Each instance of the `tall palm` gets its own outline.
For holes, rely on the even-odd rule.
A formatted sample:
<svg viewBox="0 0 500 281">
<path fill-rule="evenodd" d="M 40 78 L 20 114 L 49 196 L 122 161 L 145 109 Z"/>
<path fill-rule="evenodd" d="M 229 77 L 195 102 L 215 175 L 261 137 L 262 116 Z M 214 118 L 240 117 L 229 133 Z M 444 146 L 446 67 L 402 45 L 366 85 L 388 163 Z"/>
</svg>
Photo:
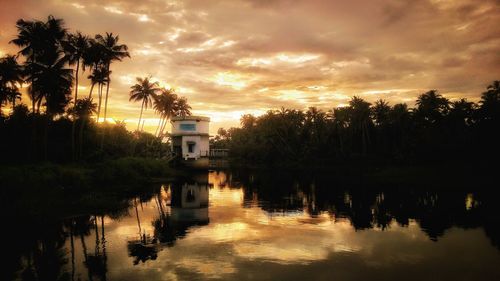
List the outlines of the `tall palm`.
<svg viewBox="0 0 500 281">
<path fill-rule="evenodd" d="M 462 99 L 450 103 L 450 110 L 448 116 L 452 123 L 456 126 L 462 127 L 467 125 L 471 125 L 473 113 L 476 105 L 472 102 L 467 101 L 467 99 L 463 98 Z"/>
<path fill-rule="evenodd" d="M 416 114 L 418 118 L 426 123 L 435 123 L 440 120 L 441 120 L 444 115 L 446 115 L 449 109 L 449 100 L 444 97 L 435 90 L 431 90 L 419 96 L 416 102 L 417 107 L 416 110 Z"/>
<path fill-rule="evenodd" d="M 64 44 L 65 53 L 69 64 L 72 65 L 76 64 L 75 75 L 75 95 L 74 102 L 76 103 L 78 96 L 79 74 L 80 64 L 89 47 L 89 37 L 85 35 L 78 31 L 74 34 L 69 34 L 67 40 Z"/>
<path fill-rule="evenodd" d="M 174 92 L 174 89 L 170 89 L 162 88 L 160 94 L 155 96 L 154 99 L 153 107 L 158 114 L 160 114 L 159 123 L 155 135 L 161 136 L 163 134 L 163 130 L 168 120 L 175 114 L 176 106 L 177 96 Z"/>
<path fill-rule="evenodd" d="M 83 136 L 85 126 L 93 113 L 96 113 L 97 105 L 93 102 L 92 98 L 85 98 L 80 100 L 77 100 L 75 105 L 72 110 L 72 114 L 74 115 L 76 119 L 80 120 L 79 144 L 78 155 L 80 157 L 82 156 Z"/>
<path fill-rule="evenodd" d="M 493 83 L 487 87 L 487 91 L 481 94 L 480 107 L 479 112 L 481 116 L 482 120 L 500 120 L 500 82 L 498 79 L 497 81 L 493 81 Z"/>
<path fill-rule="evenodd" d="M 40 85 L 44 82 L 50 82 L 47 80 L 33 80 L 41 74 L 34 71 L 40 71 L 40 68 L 54 66 L 61 56 L 62 48 L 61 42 L 65 40 L 67 30 L 63 27 L 64 23 L 62 19 L 57 19 L 50 15 L 45 23 L 37 20 L 31 21 L 26 21 L 21 19 L 17 21 L 16 25 L 18 32 L 17 37 L 10 42 L 21 48 L 20 54 L 26 57 L 26 70 L 28 78 L 27 80 L 30 84 L 29 92 L 32 103 L 32 109 L 35 113 L 35 104 L 38 103 L 38 109 L 44 94 L 44 88 L 51 88 L 46 85 Z"/>
<path fill-rule="evenodd" d="M 46 111 L 49 116 L 64 112 L 65 107 L 69 101 L 71 94 L 71 88 L 73 81 L 73 73 L 72 69 L 66 68 L 66 63 L 64 58 L 59 58 L 47 64 L 35 63 L 30 63 L 28 66 L 29 70 L 28 80 L 33 82 L 32 83 L 30 91 L 36 91 L 35 97 L 38 104 L 38 112 L 41 103 L 45 99 Z M 33 84 L 38 85 L 35 89 Z"/>
<path fill-rule="evenodd" d="M 372 108 L 372 112 L 373 118 L 377 126 L 381 126 L 388 123 L 389 115 L 391 108 L 388 103 L 384 100 L 382 99 L 378 99 L 374 104 Z"/>
<path fill-rule="evenodd" d="M 98 65 L 98 67 L 94 69 L 93 69 L 92 73 L 87 78 L 91 80 L 91 87 L 88 98 L 92 98 L 92 95 L 94 87 L 97 83 L 98 95 L 98 102 L 97 117 L 97 121 L 99 121 L 100 114 L 101 110 L 102 94 L 102 87 L 108 83 L 109 71 L 105 69 L 105 67 L 101 65 Z"/>
<path fill-rule="evenodd" d="M 184 97 L 180 97 L 182 98 L 178 98 L 175 107 L 175 115 L 183 117 L 192 115 L 191 114 L 191 107 L 188 103 L 186 98 Z"/>
<path fill-rule="evenodd" d="M 333 122 L 333 129 L 336 134 L 338 141 L 339 151 L 342 155 L 344 152 L 344 145 L 345 131 L 346 129 L 349 125 L 349 108 L 347 107 L 338 107 L 334 109 L 333 109 L 331 113 L 331 117 Z"/>
<path fill-rule="evenodd" d="M 140 126 L 144 108 L 148 109 L 147 108 L 152 105 L 152 100 L 156 93 L 156 92 L 160 90 L 158 87 L 158 82 L 151 82 L 149 77 L 142 78 L 138 77 L 136 79 L 138 83 L 131 87 L 130 96 L 129 101 L 142 101 L 140 116 L 137 128 L 138 132 Z"/>
<path fill-rule="evenodd" d="M 21 19 L 16 22 L 16 26 L 18 31 L 17 37 L 9 42 L 21 48 L 21 50 L 17 53 L 26 57 L 27 62 L 34 63 L 39 55 L 40 55 L 43 48 L 44 41 L 43 40 L 45 27 L 43 22 L 39 21 L 26 21 Z M 32 112 L 35 113 L 35 104 L 37 99 L 36 94 L 36 90 L 31 88 L 34 86 L 31 84 L 29 93 L 32 103 Z"/>
<path fill-rule="evenodd" d="M 370 116 L 370 104 L 359 97 L 355 96 L 349 101 L 350 120 L 350 124 L 355 133 L 361 134 L 361 138 L 363 153 L 366 153 L 368 145 L 370 141 L 369 134 L 369 128 L 372 124 Z"/>
<path fill-rule="evenodd" d="M 22 73 L 23 71 L 22 66 L 17 63 L 16 56 L 8 55 L 0 59 L 0 113 L 2 103 L 7 102 L 12 102 L 12 108 L 16 107 L 15 106 L 16 99 L 20 99 L 21 95 L 19 91 L 19 86 L 22 86 L 23 80 Z"/>
<path fill-rule="evenodd" d="M 101 35 L 96 35 L 96 41 L 104 47 L 105 53 L 104 51 L 103 63 L 105 67 L 108 72 L 106 91 L 105 99 L 104 112 L 104 120 L 106 120 L 107 114 L 107 109 L 109 90 L 111 80 L 110 77 L 111 72 L 110 71 L 110 66 L 113 61 L 120 61 L 126 57 L 131 57 L 128 51 L 128 47 L 124 44 L 119 44 L 119 35 L 114 36 L 113 33 L 106 33 L 105 37 Z"/>
</svg>

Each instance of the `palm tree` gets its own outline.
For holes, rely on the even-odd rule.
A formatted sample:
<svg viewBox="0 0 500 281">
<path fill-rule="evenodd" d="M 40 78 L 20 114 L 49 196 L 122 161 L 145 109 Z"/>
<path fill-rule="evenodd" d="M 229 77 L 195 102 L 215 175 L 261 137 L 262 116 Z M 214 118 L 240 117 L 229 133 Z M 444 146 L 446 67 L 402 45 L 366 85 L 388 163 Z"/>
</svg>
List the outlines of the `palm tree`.
<svg viewBox="0 0 500 281">
<path fill-rule="evenodd" d="M 184 97 L 178 98 L 175 106 L 175 115 L 183 117 L 192 115 L 191 114 L 191 107 L 188 103 L 186 98 Z"/>
<path fill-rule="evenodd" d="M 334 109 L 330 112 L 333 123 L 333 129 L 338 138 L 338 142 L 339 150 L 340 154 L 344 154 L 345 150 L 344 145 L 345 132 L 349 125 L 349 108 L 347 107 L 338 107 Z"/>
<path fill-rule="evenodd" d="M 18 85 L 22 86 L 23 81 L 22 74 L 23 70 L 21 66 L 17 63 L 16 56 L 8 55 L 0 59 L 0 115 L 1 113 L 1 107 L 4 102 L 12 102 L 12 108 L 16 107 L 15 106 L 16 99 L 20 99 L 21 95 L 19 91 Z"/>
<path fill-rule="evenodd" d="M 446 115 L 449 109 L 449 100 L 445 98 L 436 91 L 438 90 L 431 90 L 419 96 L 416 102 L 417 107 L 416 110 L 416 116 L 420 119 L 424 121 L 424 123 L 428 123 L 432 124 L 437 122 L 442 119 L 443 116 Z"/>
<path fill-rule="evenodd" d="M 79 138 L 79 142 L 78 157 L 81 157 L 82 155 L 83 138 L 84 128 L 86 124 L 89 120 L 92 114 L 96 112 L 97 105 L 93 102 L 92 98 L 86 98 L 77 100 L 75 106 L 69 111 L 74 116 L 72 132 L 73 132 L 73 141 L 72 145 L 74 150 L 75 145 L 74 143 L 75 135 L 74 128 L 76 119 L 80 120 Z M 76 155 L 75 151 L 74 152 Z"/>
<path fill-rule="evenodd" d="M 370 103 L 366 102 L 361 98 L 354 96 L 349 102 L 350 121 L 350 125 L 354 132 L 361 135 L 361 140 L 363 153 L 366 153 L 368 145 L 370 141 L 369 134 L 369 128 L 372 124 L 370 116 Z"/>
<path fill-rule="evenodd" d="M 379 126 L 386 124 L 388 121 L 391 108 L 386 100 L 380 99 L 378 100 L 377 100 L 372 108 L 372 114 L 376 125 Z"/>
<path fill-rule="evenodd" d="M 130 93 L 130 101 L 142 101 L 140 116 L 137 128 L 137 131 L 139 131 L 141 121 L 144 108 L 148 109 L 148 105 L 151 106 L 153 97 L 155 96 L 157 91 L 159 91 L 158 82 L 150 82 L 151 77 L 147 77 L 143 78 L 137 77 L 136 79 L 138 83 L 132 86 Z"/>
<path fill-rule="evenodd" d="M 26 21 L 21 19 L 17 21 L 16 26 L 18 30 L 18 36 L 10 42 L 21 48 L 20 54 L 26 57 L 26 64 L 27 80 L 30 84 L 29 91 L 30 97 L 32 101 L 32 109 L 35 113 L 35 104 L 38 104 L 38 112 L 42 99 L 49 93 L 45 91 L 49 88 L 54 88 L 54 85 L 41 85 L 46 82 L 50 84 L 52 82 L 47 79 L 41 79 L 43 75 L 39 72 L 45 68 L 49 69 L 55 66 L 61 69 L 65 61 L 60 59 L 62 51 L 61 41 L 62 43 L 66 36 L 66 29 L 63 27 L 64 23 L 62 19 L 57 19 L 52 16 L 48 16 L 47 22 L 37 21 Z"/>
<path fill-rule="evenodd" d="M 43 99 L 45 99 L 46 111 L 49 116 L 64 112 L 64 109 L 70 98 L 71 92 L 71 88 L 73 81 L 73 70 L 65 67 L 65 58 L 59 58 L 47 64 L 35 63 L 31 63 L 26 67 L 30 70 L 27 79 L 32 82 L 30 89 L 31 92 L 36 91 L 31 97 L 35 97 L 38 104 L 38 112 Z"/>
<path fill-rule="evenodd" d="M 486 92 L 482 93 L 480 103 L 480 116 L 482 120 L 499 120 L 500 116 L 500 81 L 498 80 L 492 82 L 492 84 L 488 86 Z"/>
<path fill-rule="evenodd" d="M 66 55 L 67 60 L 70 65 L 74 65 L 76 62 L 75 79 L 75 104 L 78 97 L 78 88 L 79 82 L 78 84 L 80 64 L 89 47 L 89 37 L 85 35 L 78 31 L 74 34 L 69 34 L 67 41 L 64 41 L 64 47 Z"/>
<path fill-rule="evenodd" d="M 87 78 L 91 80 L 91 88 L 89 94 L 89 98 L 92 98 L 92 94 L 94 86 L 97 84 L 98 88 L 98 94 L 99 102 L 98 100 L 97 118 L 97 122 L 99 122 L 100 112 L 101 112 L 102 90 L 103 86 L 107 84 L 108 83 L 109 71 L 106 70 L 104 66 L 100 65 L 98 67 L 93 70 L 91 75 L 87 76 L 89 77 Z"/>
<path fill-rule="evenodd" d="M 110 66 L 113 61 L 120 61 L 126 57 L 131 57 L 128 51 L 128 47 L 124 44 L 118 44 L 119 39 L 118 35 L 114 36 L 113 33 L 107 33 L 104 37 L 101 35 L 96 35 L 96 41 L 104 47 L 105 53 L 104 51 L 103 63 L 108 74 L 107 81 L 105 101 L 104 110 L 104 120 L 106 120 L 107 114 L 107 107 L 109 90 L 110 82 L 111 82 L 110 75 L 111 74 L 110 70 Z"/>
<path fill-rule="evenodd" d="M 472 102 L 467 101 L 467 99 L 463 98 L 462 99 L 450 103 L 450 109 L 448 117 L 454 125 L 461 127 L 468 125 L 471 125 L 473 113 L 476 105 Z"/>
<path fill-rule="evenodd" d="M 16 26 L 18 30 L 18 34 L 16 38 L 9 42 L 17 46 L 22 49 L 17 53 L 26 57 L 27 61 L 33 63 L 41 52 L 42 47 L 43 43 L 44 23 L 40 21 L 26 21 L 21 19 L 16 22 Z M 35 113 L 36 90 L 32 89 L 29 92 L 32 103 L 32 112 Z"/>
<path fill-rule="evenodd" d="M 168 120 L 175 114 L 176 106 L 177 96 L 174 92 L 174 89 L 169 89 L 163 88 L 159 95 L 154 96 L 154 102 L 153 107 L 157 113 L 161 114 L 160 115 L 158 127 L 155 133 L 155 135 L 161 136 L 163 134 L 163 130 Z"/>
</svg>

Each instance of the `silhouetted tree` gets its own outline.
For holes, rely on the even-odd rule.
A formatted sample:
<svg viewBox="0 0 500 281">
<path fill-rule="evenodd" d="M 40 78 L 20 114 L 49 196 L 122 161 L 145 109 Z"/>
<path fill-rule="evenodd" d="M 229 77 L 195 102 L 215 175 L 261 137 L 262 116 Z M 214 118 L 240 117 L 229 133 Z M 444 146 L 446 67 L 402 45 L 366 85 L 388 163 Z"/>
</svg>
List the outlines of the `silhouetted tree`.
<svg viewBox="0 0 500 281">
<path fill-rule="evenodd" d="M 137 77 L 136 79 L 138 83 L 131 87 L 130 96 L 130 101 L 141 101 L 141 110 L 137 128 L 136 130 L 139 131 L 140 126 L 144 108 L 148 109 L 148 106 L 152 106 L 152 101 L 156 94 L 156 92 L 160 90 L 158 87 L 158 82 L 150 82 L 151 77 L 147 77 L 143 78 Z"/>
</svg>

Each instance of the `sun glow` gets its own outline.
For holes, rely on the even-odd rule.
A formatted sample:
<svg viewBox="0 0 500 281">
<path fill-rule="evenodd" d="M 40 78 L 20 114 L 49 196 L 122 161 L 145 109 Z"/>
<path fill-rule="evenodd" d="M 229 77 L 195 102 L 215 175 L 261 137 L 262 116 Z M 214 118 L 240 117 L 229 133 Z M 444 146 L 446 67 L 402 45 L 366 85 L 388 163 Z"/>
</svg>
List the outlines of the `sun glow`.
<svg viewBox="0 0 500 281">
<path fill-rule="evenodd" d="M 279 53 L 270 57 L 248 57 L 239 59 L 236 63 L 236 65 L 258 67 L 256 66 L 265 67 L 280 64 L 292 64 L 290 65 L 307 63 L 318 59 L 321 55 L 307 53 L 301 54 Z"/>
<path fill-rule="evenodd" d="M 217 85 L 224 86 L 228 86 L 236 90 L 240 90 L 246 87 L 248 84 L 244 81 L 242 76 L 238 74 L 236 74 L 229 72 L 225 72 L 221 73 L 217 73 L 213 79 L 213 80 Z"/>
<path fill-rule="evenodd" d="M 104 7 L 104 9 L 105 10 L 111 13 L 117 14 L 121 14 L 125 13 L 121 10 L 113 6 L 108 6 Z"/>
</svg>

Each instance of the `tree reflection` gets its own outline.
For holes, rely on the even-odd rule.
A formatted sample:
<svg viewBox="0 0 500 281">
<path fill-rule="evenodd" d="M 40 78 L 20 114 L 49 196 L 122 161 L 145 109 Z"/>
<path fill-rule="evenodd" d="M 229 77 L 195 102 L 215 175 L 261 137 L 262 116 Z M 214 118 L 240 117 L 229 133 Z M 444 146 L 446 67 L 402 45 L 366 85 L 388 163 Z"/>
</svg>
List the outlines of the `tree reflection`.
<svg viewBox="0 0 500 281">
<path fill-rule="evenodd" d="M 262 173 L 239 171 L 227 177 L 229 187 L 236 187 L 243 188 L 244 200 L 243 207 L 249 207 L 254 206 L 255 202 L 270 215 L 283 214 L 299 211 L 303 211 L 313 217 L 321 213 L 326 213 L 332 218 L 347 218 L 356 230 L 376 228 L 384 230 L 390 227 L 393 222 L 401 226 L 408 226 L 411 221 L 416 221 L 431 241 L 437 241 L 451 227 L 471 228 L 482 227 L 494 246 L 499 249 L 500 235 L 497 203 L 493 201 L 497 199 L 498 192 L 488 189 L 476 189 L 471 193 L 470 189 L 458 188 L 447 188 L 433 189 L 422 187 L 390 186 L 381 187 L 355 181 L 347 182 L 341 182 L 338 177 L 308 174 L 297 174 L 282 172 Z M 466 207 L 466 201 L 469 194 L 473 194 L 475 202 Z"/>
</svg>

